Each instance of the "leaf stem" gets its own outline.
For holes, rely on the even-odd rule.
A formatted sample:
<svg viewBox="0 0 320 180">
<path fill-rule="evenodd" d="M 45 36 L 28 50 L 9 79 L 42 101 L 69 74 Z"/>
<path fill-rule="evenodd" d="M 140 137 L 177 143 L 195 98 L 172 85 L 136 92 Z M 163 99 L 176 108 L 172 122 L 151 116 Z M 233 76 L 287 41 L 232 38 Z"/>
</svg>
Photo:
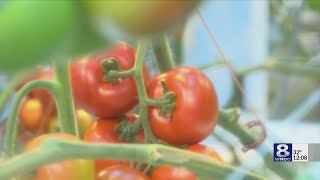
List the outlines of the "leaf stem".
<svg viewBox="0 0 320 180">
<path fill-rule="evenodd" d="M 161 36 L 160 41 L 159 39 L 153 40 L 151 44 L 153 51 L 154 56 L 158 67 L 160 70 L 160 72 L 165 72 L 175 67 L 173 59 L 172 54 L 170 47 L 169 40 L 167 34 L 163 34 L 165 35 Z"/>
<path fill-rule="evenodd" d="M 8 179 L 17 174 L 28 172 L 35 169 L 39 166 L 68 159 L 75 159 L 79 158 L 90 159 L 102 159 L 129 160 L 151 164 L 156 166 L 161 165 L 170 165 L 180 167 L 184 167 L 199 175 L 217 179 L 224 179 L 231 173 L 235 171 L 246 176 L 246 179 L 256 180 L 265 178 L 247 171 L 227 165 L 223 165 L 210 158 L 203 155 L 183 150 L 176 148 L 153 144 L 149 145 L 123 144 L 91 144 L 79 142 L 74 142 L 65 140 L 49 139 L 44 141 L 40 147 L 33 151 L 19 155 L 0 164 L 0 179 Z"/>
<path fill-rule="evenodd" d="M 19 109 L 21 103 L 23 99 L 32 89 L 41 87 L 47 89 L 50 93 L 55 94 L 58 86 L 58 84 L 53 82 L 50 82 L 42 80 L 36 80 L 28 83 L 20 89 L 21 90 L 17 93 L 12 106 L 7 123 L 6 124 L 6 130 L 4 140 L 4 146 L 3 148 L 9 153 L 8 156 L 13 156 L 14 154 L 14 147 L 17 131 L 17 116 Z"/>
<path fill-rule="evenodd" d="M 79 136 L 78 130 L 77 128 L 77 124 L 74 113 L 74 108 L 72 94 L 71 87 L 71 83 L 69 71 L 69 64 L 66 60 L 62 62 L 57 62 L 55 65 L 55 81 L 56 81 L 58 85 L 57 87 L 57 91 L 55 95 L 59 117 L 60 126 L 62 131 L 63 132 Z"/>
<path fill-rule="evenodd" d="M 219 115 L 218 125 L 229 132 L 237 137 L 242 143 L 247 144 L 251 144 L 257 140 L 257 134 L 252 131 L 250 131 L 248 127 L 239 123 L 239 109 L 237 108 L 233 108 L 235 109 L 220 110 Z M 273 152 L 269 151 L 266 156 L 263 157 L 266 165 L 272 171 L 280 176 L 285 179 L 294 179 L 295 175 L 295 173 L 293 170 L 293 165 L 285 164 L 281 163 L 273 162 Z"/>
<path fill-rule="evenodd" d="M 138 44 L 137 52 L 136 57 L 136 61 L 134 67 L 135 70 L 133 76 L 136 82 L 139 98 L 140 99 L 139 104 L 139 118 L 133 125 L 133 129 L 138 128 L 141 123 L 143 127 L 145 134 L 145 142 L 147 143 L 152 142 L 156 143 L 158 141 L 153 135 L 148 119 L 148 105 L 147 100 L 148 98 L 146 90 L 144 83 L 143 74 L 143 66 L 144 58 L 148 43 L 147 40 L 140 40 Z"/>
<path fill-rule="evenodd" d="M 245 75 L 254 72 L 263 70 L 271 72 L 275 72 L 279 73 L 290 74 L 297 76 L 303 76 L 311 78 L 317 79 L 320 77 L 320 73 L 319 68 L 306 67 L 303 63 L 299 62 L 294 62 L 288 63 L 282 62 L 278 60 L 272 59 L 270 59 L 261 64 L 254 65 L 246 67 L 246 68 L 239 69 L 236 73 L 241 76 L 241 75 Z M 225 64 L 221 61 L 216 61 L 216 62 L 209 64 L 202 65 L 196 68 L 198 69 L 203 70 L 218 66 L 219 65 L 223 65 Z"/>
</svg>

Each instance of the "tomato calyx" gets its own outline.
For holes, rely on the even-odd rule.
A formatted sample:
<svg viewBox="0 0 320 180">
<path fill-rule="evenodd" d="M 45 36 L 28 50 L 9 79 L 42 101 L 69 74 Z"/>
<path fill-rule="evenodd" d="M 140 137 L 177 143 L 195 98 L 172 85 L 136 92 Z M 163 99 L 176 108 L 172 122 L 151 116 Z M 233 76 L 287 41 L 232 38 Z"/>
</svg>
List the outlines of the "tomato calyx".
<svg viewBox="0 0 320 180">
<path fill-rule="evenodd" d="M 170 117 L 172 113 L 175 106 L 175 100 L 176 98 L 174 93 L 169 91 L 168 87 L 167 86 L 164 81 L 161 81 L 161 83 L 163 90 L 164 95 L 161 99 L 160 101 L 165 102 L 169 102 L 166 104 L 161 106 L 159 113 L 159 116 L 166 115 L 164 116 Z"/>
<path fill-rule="evenodd" d="M 159 116 L 164 116 L 169 117 L 171 116 L 173 111 L 175 107 L 176 101 L 176 97 L 175 93 L 169 90 L 165 82 L 163 81 L 161 81 L 161 85 L 163 89 L 163 94 L 164 94 L 162 98 L 158 99 L 148 99 L 148 104 L 154 106 L 161 106 L 159 113 Z"/>
<path fill-rule="evenodd" d="M 141 143 L 141 141 L 137 140 L 136 137 L 141 130 L 143 129 L 143 125 L 141 120 L 140 117 L 135 121 L 134 122 L 130 122 L 130 119 L 124 115 L 122 116 L 121 117 L 121 122 L 117 124 L 114 128 L 114 132 L 116 133 L 118 138 L 123 141 L 134 143 Z M 169 146 L 169 144 L 152 136 L 146 136 L 144 142 L 147 143 L 161 144 Z"/>
<path fill-rule="evenodd" d="M 124 115 L 122 116 L 121 117 L 121 122 L 115 126 L 114 130 L 117 135 L 119 139 L 126 141 L 128 141 L 134 143 L 138 143 L 136 139 L 135 140 L 135 136 L 142 128 L 142 124 L 140 123 L 133 123 L 135 124 L 130 123 L 125 115 Z M 139 120 L 138 118 L 137 122 Z"/>
<path fill-rule="evenodd" d="M 134 72 L 134 68 L 131 69 L 127 71 L 121 71 L 118 64 L 116 59 L 113 57 L 109 58 L 108 58 L 101 61 L 101 65 L 102 71 L 104 75 L 103 77 L 103 81 L 110 83 L 114 83 L 113 84 L 117 83 L 119 78 L 123 77 L 127 77 L 132 76 Z"/>
<path fill-rule="evenodd" d="M 104 75 L 103 80 L 107 82 L 114 83 L 116 83 L 118 79 L 118 77 L 113 75 L 112 71 L 120 71 L 119 67 L 115 59 L 116 58 L 110 58 L 102 60 L 101 65 L 102 70 Z"/>
</svg>

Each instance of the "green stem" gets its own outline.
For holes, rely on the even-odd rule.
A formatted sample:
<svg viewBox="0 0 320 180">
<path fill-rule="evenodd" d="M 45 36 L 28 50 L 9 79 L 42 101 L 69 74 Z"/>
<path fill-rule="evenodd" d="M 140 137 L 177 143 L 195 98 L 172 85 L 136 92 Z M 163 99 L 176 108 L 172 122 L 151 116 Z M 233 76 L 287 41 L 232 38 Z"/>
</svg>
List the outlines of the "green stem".
<svg viewBox="0 0 320 180">
<path fill-rule="evenodd" d="M 139 40 L 138 48 L 136 56 L 136 61 L 134 67 L 134 74 L 133 76 L 136 82 L 139 97 L 140 101 L 139 102 L 139 119 L 134 123 L 132 128 L 133 130 L 138 129 L 141 124 L 143 126 L 145 134 L 145 139 L 146 143 L 151 142 L 157 142 L 156 138 L 153 135 L 148 119 L 148 104 L 147 100 L 148 98 L 144 82 L 143 75 L 143 67 L 144 57 L 147 47 L 148 42 L 145 40 L 141 40 L 140 42 Z"/>
<path fill-rule="evenodd" d="M 282 73 L 293 74 L 299 76 L 305 76 L 318 79 L 320 77 L 320 73 L 319 68 L 309 68 L 305 67 L 303 63 L 298 62 L 294 63 L 286 63 L 274 60 L 268 60 L 270 61 L 266 61 L 266 63 L 250 67 L 245 68 L 239 71 L 238 73 L 241 74 L 245 74 L 253 72 L 259 70 L 266 70 L 274 72 L 278 72 Z"/>
<path fill-rule="evenodd" d="M 149 98 L 145 101 L 147 101 L 148 105 L 155 106 L 161 106 L 166 105 L 173 102 L 171 101 L 173 100 L 168 99 L 164 100 L 160 99 L 151 99 Z"/>
<path fill-rule="evenodd" d="M 73 134 L 77 136 L 79 136 L 78 130 L 76 124 L 77 126 L 77 123 L 74 114 L 73 97 L 72 99 L 71 83 L 69 71 L 69 63 L 64 61 L 55 64 L 55 77 L 56 83 L 57 81 L 59 85 L 58 87 L 56 97 L 55 95 L 59 117 L 60 125 L 62 132 Z"/>
<path fill-rule="evenodd" d="M 53 139 L 49 139 L 44 141 L 42 145 L 37 149 L 33 151 L 19 155 L 0 164 L 0 179 L 8 179 L 18 174 L 26 173 L 35 169 L 39 166 L 68 159 L 76 159 L 80 158 L 87 159 L 104 159 L 129 160 L 156 165 L 169 165 L 181 167 L 184 167 L 194 172 L 198 175 L 210 177 L 210 178 L 215 177 L 215 179 L 225 179 L 230 173 L 237 172 L 245 175 L 247 179 L 257 180 L 258 179 L 265 179 L 265 178 L 244 170 L 227 165 L 223 165 L 210 158 L 203 155 L 175 148 L 159 145 L 146 145 L 124 144 L 91 144 L 79 142 L 74 142 L 63 140 Z"/>
<path fill-rule="evenodd" d="M 263 70 L 272 72 L 283 73 L 289 74 L 297 76 L 303 76 L 311 78 L 317 79 L 320 77 L 320 73 L 319 68 L 311 68 L 305 67 L 304 63 L 298 62 L 286 63 L 279 60 L 270 59 L 261 64 L 254 65 L 241 69 L 236 72 L 239 75 L 245 75 L 254 72 Z M 223 61 L 216 61 L 216 62 L 209 64 L 202 65 L 196 68 L 202 70 L 203 70 L 211 68 L 224 63 Z"/>
<path fill-rule="evenodd" d="M 147 117 L 148 115 L 148 105 L 159 105 L 166 104 L 172 100 L 167 101 L 162 99 L 162 102 L 158 100 L 149 99 L 147 95 L 144 83 L 143 76 L 143 65 L 144 57 L 147 46 L 147 41 L 143 40 L 139 42 L 138 49 L 136 57 L 136 62 L 134 68 L 134 72 L 133 76 L 136 82 L 137 87 L 140 101 L 139 104 L 140 107 L 139 112 L 139 119 L 133 124 L 131 128 L 132 132 L 136 132 L 141 129 L 141 123 L 143 127 L 145 134 L 145 139 L 146 143 L 150 142 L 157 143 L 166 144 L 160 140 L 156 139 L 153 134 Z M 160 40 L 160 44 L 157 40 L 152 42 L 152 46 L 155 58 L 158 66 L 161 72 L 167 71 L 175 67 L 173 60 L 171 51 L 169 46 L 169 42 L 168 38 L 165 33 Z"/>
<path fill-rule="evenodd" d="M 32 81 L 21 88 L 16 95 L 16 96 L 11 109 L 8 120 L 6 124 L 6 130 L 4 140 L 4 148 L 8 154 L 8 156 L 12 156 L 14 153 L 14 147 L 17 131 L 17 116 L 19 109 L 21 103 L 23 99 L 32 89 L 41 87 L 47 89 L 50 93 L 55 94 L 56 94 L 56 90 L 58 89 L 58 84 L 56 83 L 40 80 L 35 80 L 37 81 Z"/>
<path fill-rule="evenodd" d="M 10 97 L 14 91 L 15 88 L 18 83 L 22 78 L 24 74 L 25 73 L 16 73 L 10 81 L 3 90 L 0 95 L 0 112 L 2 111 L 5 105 Z"/>
<path fill-rule="evenodd" d="M 242 143 L 246 144 L 250 144 L 254 143 L 257 139 L 257 134 L 250 130 L 247 126 L 243 125 L 238 122 L 239 118 L 239 109 L 235 108 L 236 109 L 220 110 L 219 115 L 218 125 L 229 132 L 237 137 Z M 286 164 L 282 163 L 273 162 L 273 152 L 269 151 L 265 157 L 264 155 L 264 160 L 267 167 L 274 172 L 280 176 L 285 179 L 294 179 L 295 175 L 295 173 L 293 170 L 293 165 Z"/>
<path fill-rule="evenodd" d="M 134 69 L 131 69 L 127 71 L 115 71 L 113 70 L 109 72 L 110 75 L 118 78 L 125 77 L 133 76 L 134 72 Z"/>
<path fill-rule="evenodd" d="M 224 61 L 222 60 L 217 60 L 212 63 L 205 64 L 195 67 L 198 69 L 202 71 L 205 70 L 216 67 L 219 65 L 224 65 Z"/>
<path fill-rule="evenodd" d="M 156 42 L 155 39 L 152 43 L 152 47 L 154 56 L 157 63 L 157 65 L 161 72 L 165 72 L 175 67 L 173 59 L 172 54 L 170 47 L 169 40 L 167 34 L 164 34 L 160 39 L 160 41 L 158 41 L 158 38 Z"/>
</svg>

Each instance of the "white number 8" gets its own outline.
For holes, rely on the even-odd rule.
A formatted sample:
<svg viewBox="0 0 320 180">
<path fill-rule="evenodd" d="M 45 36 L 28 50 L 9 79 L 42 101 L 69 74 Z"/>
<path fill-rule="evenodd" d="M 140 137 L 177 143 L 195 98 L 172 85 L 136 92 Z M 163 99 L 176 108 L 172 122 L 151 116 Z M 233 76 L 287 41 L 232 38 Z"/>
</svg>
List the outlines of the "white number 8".
<svg viewBox="0 0 320 180">
<path fill-rule="evenodd" d="M 289 153 L 291 152 L 287 151 L 289 147 L 285 144 L 280 144 L 278 145 L 277 146 L 277 150 L 278 150 L 276 154 L 277 156 L 282 158 L 285 157 L 289 156 L 291 154 Z"/>
</svg>

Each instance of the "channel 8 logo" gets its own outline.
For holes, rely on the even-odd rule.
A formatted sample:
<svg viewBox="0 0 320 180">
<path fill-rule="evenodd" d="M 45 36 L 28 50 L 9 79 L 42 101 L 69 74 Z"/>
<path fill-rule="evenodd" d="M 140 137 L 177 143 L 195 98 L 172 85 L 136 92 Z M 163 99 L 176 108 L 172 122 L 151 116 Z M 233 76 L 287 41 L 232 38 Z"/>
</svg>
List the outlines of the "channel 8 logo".
<svg viewBox="0 0 320 180">
<path fill-rule="evenodd" d="M 292 160 L 292 144 L 290 143 L 275 143 L 274 146 L 274 161 L 279 162 L 293 161 Z"/>
</svg>

